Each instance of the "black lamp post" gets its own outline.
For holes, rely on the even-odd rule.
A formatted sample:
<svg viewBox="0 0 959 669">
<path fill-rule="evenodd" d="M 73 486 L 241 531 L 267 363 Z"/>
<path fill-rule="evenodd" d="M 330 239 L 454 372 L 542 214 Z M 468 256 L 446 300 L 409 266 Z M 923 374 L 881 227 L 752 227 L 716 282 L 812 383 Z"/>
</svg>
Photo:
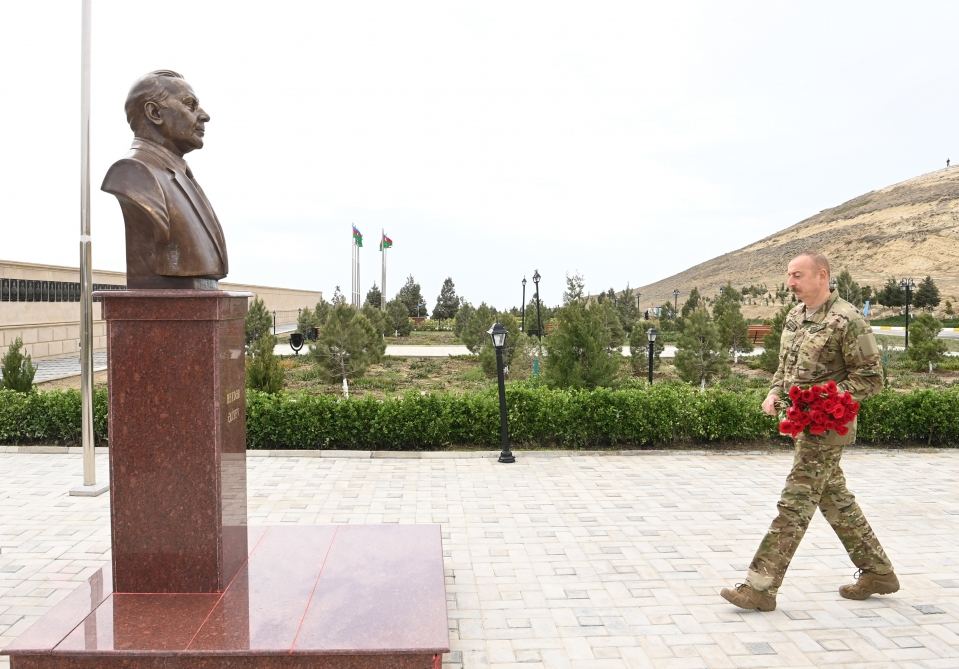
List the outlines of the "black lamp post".
<svg viewBox="0 0 959 669">
<path fill-rule="evenodd" d="M 681 292 L 677 289 L 673 289 L 674 303 L 674 317 L 678 312 L 678 297 L 680 293 Z"/>
<path fill-rule="evenodd" d="M 487 333 L 491 336 L 496 355 L 500 415 L 501 454 L 497 460 L 501 463 L 512 463 L 516 460 L 511 452 L 508 431 L 508 425 L 503 358 L 503 351 L 507 335 L 507 331 L 503 325 L 497 322 L 492 325 Z"/>
<path fill-rule="evenodd" d="M 909 309 L 912 289 L 915 288 L 915 281 L 911 278 L 903 278 L 900 283 L 900 287 L 905 291 L 905 337 L 904 348 L 908 350 L 909 342 Z"/>
<path fill-rule="evenodd" d="M 520 328 L 521 332 L 525 332 L 525 293 L 527 281 L 525 275 L 522 280 L 522 290 L 521 313 L 521 321 Z"/>
<path fill-rule="evenodd" d="M 655 328 L 650 328 L 647 330 L 648 348 L 648 381 L 651 385 L 653 381 L 654 346 L 654 343 L 658 333 Z"/>
<path fill-rule="evenodd" d="M 290 346 L 294 351 L 297 356 L 299 352 L 303 347 L 304 343 L 304 335 L 299 332 L 295 332 L 290 335 Z"/>
<path fill-rule="evenodd" d="M 540 306 L 539 285 L 541 278 L 538 270 L 534 270 L 534 274 L 532 278 L 535 285 L 535 294 L 537 313 L 537 335 L 541 344 L 542 338 L 542 328 Z"/>
<path fill-rule="evenodd" d="M 273 321 L 273 334 L 275 337 L 276 333 L 276 311 L 274 310 L 272 311 Z"/>
</svg>

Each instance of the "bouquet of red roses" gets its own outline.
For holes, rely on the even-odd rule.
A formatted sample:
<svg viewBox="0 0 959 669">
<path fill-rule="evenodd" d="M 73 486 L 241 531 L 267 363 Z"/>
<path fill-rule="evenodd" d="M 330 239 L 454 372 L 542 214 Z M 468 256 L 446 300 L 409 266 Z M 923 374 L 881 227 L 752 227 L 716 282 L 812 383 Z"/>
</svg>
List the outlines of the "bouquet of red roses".
<svg viewBox="0 0 959 669">
<path fill-rule="evenodd" d="M 840 436 L 849 432 L 848 424 L 853 421 L 858 413 L 860 406 L 848 392 L 840 392 L 835 381 L 831 380 L 824 384 L 804 388 L 794 385 L 788 390 L 788 396 L 791 403 L 782 402 L 781 406 L 785 407 L 785 417 L 779 424 L 779 433 L 795 437 L 807 429 L 811 435 L 821 435 L 830 430 L 835 430 Z"/>
</svg>

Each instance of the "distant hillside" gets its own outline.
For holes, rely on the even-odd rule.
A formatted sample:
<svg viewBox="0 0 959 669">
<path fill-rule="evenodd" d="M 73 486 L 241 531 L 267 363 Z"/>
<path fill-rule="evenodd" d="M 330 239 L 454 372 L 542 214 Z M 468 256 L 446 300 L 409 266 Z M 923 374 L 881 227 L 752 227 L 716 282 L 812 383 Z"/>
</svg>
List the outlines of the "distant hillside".
<svg viewBox="0 0 959 669">
<path fill-rule="evenodd" d="M 860 285 L 881 287 L 889 276 L 912 276 L 917 282 L 928 274 L 933 277 L 943 298 L 956 302 L 959 295 L 959 166 L 923 175 L 855 198 L 836 207 L 825 210 L 792 226 L 743 248 L 718 257 L 652 284 L 638 288 L 643 306 L 673 302 L 673 289 L 680 289 L 679 305 L 694 286 L 704 295 L 713 295 L 728 281 L 738 288 L 765 283 L 772 292 L 784 280 L 786 265 L 791 258 L 806 249 L 820 250 L 830 258 L 834 277 L 845 267 Z"/>
</svg>

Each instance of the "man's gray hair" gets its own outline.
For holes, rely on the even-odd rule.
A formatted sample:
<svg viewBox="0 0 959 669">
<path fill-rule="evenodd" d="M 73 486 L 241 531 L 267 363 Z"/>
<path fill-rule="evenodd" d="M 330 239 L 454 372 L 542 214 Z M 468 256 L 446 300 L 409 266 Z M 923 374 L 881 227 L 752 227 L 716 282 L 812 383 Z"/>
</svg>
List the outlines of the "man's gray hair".
<svg viewBox="0 0 959 669">
<path fill-rule="evenodd" d="M 128 93 L 125 105 L 125 110 L 128 123 L 136 134 L 137 127 L 143 116 L 144 105 L 149 102 L 163 102 L 169 95 L 169 91 L 161 79 L 165 78 L 172 79 L 183 79 L 183 75 L 171 70 L 157 70 L 144 75 L 135 82 Z"/>
<path fill-rule="evenodd" d="M 823 269 L 826 271 L 827 277 L 831 276 L 831 271 L 830 264 L 826 256 L 819 252 L 811 250 L 807 250 L 800 253 L 797 257 L 808 257 L 813 261 L 814 265 L 817 269 Z"/>
</svg>

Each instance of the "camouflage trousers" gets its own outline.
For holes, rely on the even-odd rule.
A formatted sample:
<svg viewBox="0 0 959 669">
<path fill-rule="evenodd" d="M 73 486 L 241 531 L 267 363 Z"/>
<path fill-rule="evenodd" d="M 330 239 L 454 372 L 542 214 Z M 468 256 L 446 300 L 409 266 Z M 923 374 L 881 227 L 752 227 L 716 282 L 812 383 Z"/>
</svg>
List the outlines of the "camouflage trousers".
<svg viewBox="0 0 959 669">
<path fill-rule="evenodd" d="M 858 568 L 879 574 L 892 573 L 893 567 L 846 483 L 840 464 L 842 445 L 827 445 L 803 435 L 796 439 L 794 460 L 778 505 L 779 512 L 762 541 L 749 567 L 746 581 L 752 588 L 775 595 L 817 507 L 835 531 L 852 561 Z"/>
</svg>

